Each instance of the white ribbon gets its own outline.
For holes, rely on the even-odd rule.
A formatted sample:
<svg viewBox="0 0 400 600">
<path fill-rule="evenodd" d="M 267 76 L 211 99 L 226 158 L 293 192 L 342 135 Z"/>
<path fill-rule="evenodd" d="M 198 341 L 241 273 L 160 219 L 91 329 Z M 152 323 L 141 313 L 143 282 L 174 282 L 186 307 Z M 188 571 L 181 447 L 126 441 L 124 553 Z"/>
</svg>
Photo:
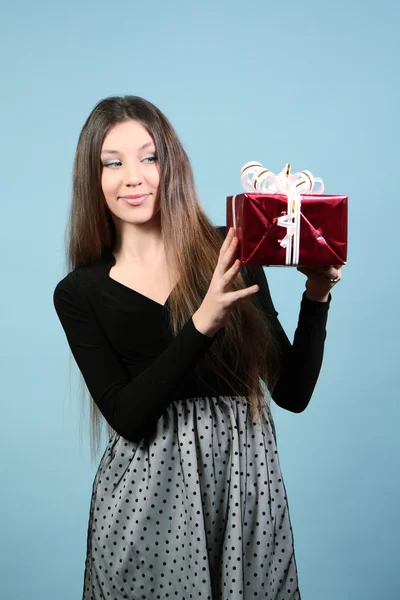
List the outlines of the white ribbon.
<svg viewBox="0 0 400 600">
<path fill-rule="evenodd" d="M 253 161 L 245 164 L 241 171 L 241 181 L 246 192 L 266 194 L 283 194 L 287 196 L 287 213 L 278 218 L 278 225 L 286 228 L 287 233 L 280 244 L 286 251 L 286 265 L 299 265 L 301 208 L 301 194 L 323 194 L 324 186 L 322 179 L 313 177 L 310 171 L 306 171 L 290 174 L 290 164 L 286 164 L 283 170 L 277 176 L 257 162 Z M 236 232 L 235 195 L 232 200 L 233 221 Z M 313 189 L 316 183 L 321 184 L 317 189 Z"/>
</svg>

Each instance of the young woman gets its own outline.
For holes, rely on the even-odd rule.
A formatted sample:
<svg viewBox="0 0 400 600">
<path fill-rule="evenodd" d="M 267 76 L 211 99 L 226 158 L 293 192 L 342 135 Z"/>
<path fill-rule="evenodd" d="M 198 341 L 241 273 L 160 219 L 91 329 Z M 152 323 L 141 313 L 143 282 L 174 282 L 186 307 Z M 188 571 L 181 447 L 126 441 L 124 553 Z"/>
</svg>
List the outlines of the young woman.
<svg viewBox="0 0 400 600">
<path fill-rule="evenodd" d="M 308 405 L 321 368 L 331 287 L 341 278 L 339 267 L 305 272 L 307 280 L 293 344 L 289 342 L 278 320 L 262 267 L 239 268 L 234 233 L 213 226 L 198 203 L 189 161 L 170 123 L 152 103 L 132 96 L 105 99 L 95 107 L 81 131 L 75 159 L 69 247 L 70 273 L 55 287 L 54 304 L 71 349 L 96 408 L 111 427 L 111 435 L 94 480 L 90 512 L 83 600 L 248 599 L 292 600 L 300 598 L 288 506 L 277 454 L 275 434 L 268 403 L 269 394 L 280 407 L 298 413 Z"/>
</svg>

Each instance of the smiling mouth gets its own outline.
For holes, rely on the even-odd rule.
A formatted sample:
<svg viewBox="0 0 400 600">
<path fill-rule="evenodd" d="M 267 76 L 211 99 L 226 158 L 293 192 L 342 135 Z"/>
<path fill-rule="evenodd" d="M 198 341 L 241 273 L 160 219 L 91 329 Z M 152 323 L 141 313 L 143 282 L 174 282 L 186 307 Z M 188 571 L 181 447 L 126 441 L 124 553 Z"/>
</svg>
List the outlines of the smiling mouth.
<svg viewBox="0 0 400 600">
<path fill-rule="evenodd" d="M 149 195 L 150 194 L 139 194 L 135 195 L 129 195 L 120 197 L 120 199 L 126 203 L 127 204 L 132 206 L 136 206 L 142 204 L 146 199 Z"/>
</svg>

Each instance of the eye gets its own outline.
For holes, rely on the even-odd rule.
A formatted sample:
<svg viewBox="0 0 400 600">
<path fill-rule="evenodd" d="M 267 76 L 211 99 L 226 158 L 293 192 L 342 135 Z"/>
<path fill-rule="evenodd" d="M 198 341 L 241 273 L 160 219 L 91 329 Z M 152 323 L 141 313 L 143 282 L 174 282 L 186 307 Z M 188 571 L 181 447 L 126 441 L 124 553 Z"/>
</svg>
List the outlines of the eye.
<svg viewBox="0 0 400 600">
<path fill-rule="evenodd" d="M 153 154 L 145 155 L 147 156 L 143 157 L 142 162 L 146 162 L 144 163 L 149 164 L 156 162 L 157 161 L 157 157 L 155 153 L 151 153 Z"/>
<path fill-rule="evenodd" d="M 103 165 L 103 167 L 108 167 L 115 168 L 121 166 L 121 161 L 117 160 L 113 160 L 115 161 L 106 161 L 102 163 Z"/>
</svg>

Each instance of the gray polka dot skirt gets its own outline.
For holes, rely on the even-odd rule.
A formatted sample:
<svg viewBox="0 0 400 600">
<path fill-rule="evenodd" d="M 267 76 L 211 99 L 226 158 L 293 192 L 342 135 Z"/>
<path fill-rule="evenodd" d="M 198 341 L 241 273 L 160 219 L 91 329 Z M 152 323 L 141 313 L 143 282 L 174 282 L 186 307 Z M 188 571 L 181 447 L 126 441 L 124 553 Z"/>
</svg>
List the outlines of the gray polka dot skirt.
<svg viewBox="0 0 400 600">
<path fill-rule="evenodd" d="M 94 481 L 90 512 L 83 600 L 164 600 L 168 599 L 239 600 L 262 599 L 275 600 L 300 600 L 291 526 L 285 490 L 280 469 L 273 424 L 269 412 L 261 423 L 254 423 L 245 399 L 238 397 L 199 398 L 173 402 L 158 421 L 154 432 L 139 443 L 129 442 L 116 433 L 112 436 L 102 458 Z"/>
</svg>

